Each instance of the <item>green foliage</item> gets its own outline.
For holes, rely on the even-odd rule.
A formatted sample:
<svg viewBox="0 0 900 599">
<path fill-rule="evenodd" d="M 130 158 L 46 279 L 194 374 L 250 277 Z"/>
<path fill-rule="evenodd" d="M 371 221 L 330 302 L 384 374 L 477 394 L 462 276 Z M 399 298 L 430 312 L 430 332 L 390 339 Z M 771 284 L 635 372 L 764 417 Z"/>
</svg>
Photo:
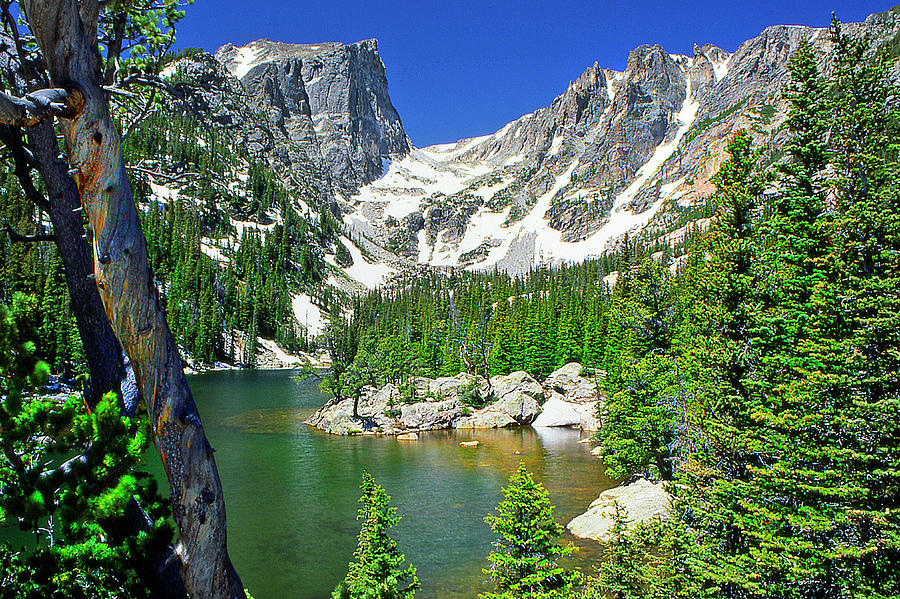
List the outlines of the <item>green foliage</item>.
<svg viewBox="0 0 900 599">
<path fill-rule="evenodd" d="M 679 366 L 682 350 L 678 335 L 683 316 L 679 303 L 679 289 L 667 269 L 654 260 L 647 259 L 620 273 L 609 309 L 603 361 L 607 374 L 605 385 L 608 397 L 602 431 L 598 434 L 602 450 L 601 456 L 609 469 L 608 474 L 615 478 L 625 478 L 635 474 L 643 474 L 653 478 L 671 479 L 675 469 L 676 453 L 685 431 L 675 426 L 687 409 L 687 383 Z"/>
<path fill-rule="evenodd" d="M 36 331 L 28 325 L 31 308 L 26 296 L 19 294 L 10 309 L 0 304 L 0 389 L 4 396 L 0 419 L 0 525 L 13 526 L 33 534 L 34 542 L 16 549 L 8 544 L 0 546 L 0 597 L 27 599 L 47 597 L 96 598 L 118 596 L 141 597 L 146 595 L 132 568 L 149 551 L 169 542 L 172 534 L 153 481 L 147 475 L 133 470 L 150 443 L 147 421 L 120 417 L 116 395 L 108 393 L 89 414 L 77 397 L 61 398 L 33 395 L 34 386 L 45 383 L 49 366 L 36 358 L 35 345 L 29 338 Z M 135 495 L 142 498 L 156 524 L 150 533 L 113 541 L 102 529 L 102 523 L 121 516 L 126 503 Z"/>
<path fill-rule="evenodd" d="M 60 257 L 55 247 L 49 248 L 33 243 L 14 242 L 6 233 L 0 235 L 0 302 L 10 305 L 16 303 L 23 307 L 27 302 L 29 325 L 36 330 L 31 338 L 35 344 L 36 353 L 49 364 L 54 372 L 71 379 L 83 370 L 81 342 L 74 321 Z M 46 233 L 40 214 L 27 198 L 21 189 L 10 166 L 0 174 L 0 215 L 21 234 Z"/>
<path fill-rule="evenodd" d="M 675 360 L 657 351 L 626 367 L 621 377 L 617 392 L 608 399 L 606 416 L 598 436 L 601 441 L 602 456 L 607 467 L 607 475 L 613 478 L 625 478 L 635 473 L 647 473 L 651 479 L 658 478 L 671 479 L 673 475 L 673 458 L 671 450 L 675 435 L 675 424 L 676 408 L 683 403 L 679 400 L 680 387 Z"/>
<path fill-rule="evenodd" d="M 688 562 L 683 558 L 694 544 L 694 533 L 677 521 L 653 521 L 632 526 L 628 518 L 626 510 L 616 503 L 611 537 L 606 546 L 606 557 L 598 568 L 596 576 L 588 580 L 580 594 L 576 595 L 579 599 L 603 599 L 610 597 L 625 599 L 692 599 L 703 595 L 703 591 L 696 583 Z"/>
<path fill-rule="evenodd" d="M 812 49 L 802 44 L 791 63 L 788 161 L 777 168 L 780 191 L 764 211 L 756 210 L 750 189 L 760 189 L 759 177 L 746 168 L 751 161 L 744 139 L 733 146 L 732 166 L 720 175 L 719 193 L 732 207 L 714 239 L 709 281 L 701 296 L 702 305 L 713 307 L 698 339 L 697 355 L 703 357 L 704 401 L 695 409 L 699 427 L 698 449 L 682 472 L 677 504 L 697 531 L 698 547 L 691 553 L 697 579 L 717 596 L 776 597 L 885 597 L 900 594 L 900 528 L 894 507 L 900 496 L 900 453 L 897 316 L 900 303 L 900 236 L 897 150 L 900 146 L 896 106 L 887 100 L 897 92 L 888 75 L 890 64 L 883 56 L 866 57 L 865 42 L 843 36 L 836 21 L 832 28 L 834 69 L 830 79 L 820 76 Z"/>
<path fill-rule="evenodd" d="M 483 571 L 491 577 L 498 591 L 480 595 L 484 599 L 532 599 L 565 596 L 580 582 L 580 573 L 565 569 L 558 561 L 575 551 L 574 546 L 558 544 L 558 540 L 563 528 L 553 520 L 553 507 L 550 503 L 549 495 L 541 484 L 537 483 L 522 463 L 510 478 L 509 485 L 503 489 L 504 499 L 497 507 L 497 514 L 487 516 L 485 520 L 499 538 L 494 542 L 494 549 L 488 557 L 492 567 Z"/>
<path fill-rule="evenodd" d="M 330 391 L 335 390 L 341 371 L 356 360 L 364 362 L 373 374 L 376 384 L 401 384 L 416 376 L 453 376 L 461 372 L 486 376 L 503 375 L 523 369 L 541 378 L 569 361 L 583 361 L 592 366 L 600 366 L 602 362 L 608 293 L 602 279 L 614 265 L 609 258 L 575 265 L 537 270 L 521 280 L 498 274 L 484 275 L 455 272 L 451 278 L 437 272 L 403 280 L 396 290 L 376 290 L 354 301 L 351 320 L 332 322 L 326 336 L 334 371 L 323 385 Z"/>
<path fill-rule="evenodd" d="M 396 542 L 388 533 L 400 520 L 395 508 L 389 506 L 390 498 L 369 473 L 364 471 L 358 518 L 362 523 L 354 558 L 350 563 L 348 573 L 332 594 L 332 599 L 412 599 L 419 586 L 415 568 L 411 565 L 404 568 L 406 557 L 398 551 Z"/>
<path fill-rule="evenodd" d="M 481 408 L 495 400 L 492 394 L 482 395 L 478 380 L 474 380 L 460 387 L 459 394 L 460 401 L 465 405 L 474 408 Z"/>
<path fill-rule="evenodd" d="M 169 169 L 194 169 L 199 175 L 178 189 L 178 197 L 165 203 L 150 196 L 150 185 L 138 179 L 135 186 L 136 203 L 145 208 L 142 217 L 151 263 L 164 291 L 169 325 L 181 345 L 201 364 L 224 360 L 251 365 L 255 364 L 256 336 L 273 338 L 290 351 L 309 350 L 309 340 L 296 324 L 291 305 L 292 292 L 305 291 L 327 308 L 335 299 L 320 289 L 325 267 L 321 257 L 312 250 L 323 234 L 296 212 L 288 192 L 267 167 L 246 158 L 226 138 L 173 111 L 154 112 L 129 136 L 125 149 L 131 160 L 153 160 L 164 155 Z M 234 173 L 246 168 L 247 177 L 242 190 L 216 183 L 224 173 Z M 219 262 L 203 252 L 212 244 L 223 257 Z M 228 214 L 236 220 L 250 220 L 239 233 Z"/>
<path fill-rule="evenodd" d="M 148 6 L 145 2 L 130 0 L 116 2 L 112 10 L 101 12 L 101 28 L 108 31 L 121 26 L 124 30 L 123 50 L 127 56 L 120 67 L 124 74 L 147 72 L 158 73 L 162 67 L 168 51 L 175 40 L 175 26 L 186 14 L 181 8 L 183 4 L 192 4 L 194 0 L 162 0 Z M 120 57 L 108 57 L 112 60 Z"/>
</svg>

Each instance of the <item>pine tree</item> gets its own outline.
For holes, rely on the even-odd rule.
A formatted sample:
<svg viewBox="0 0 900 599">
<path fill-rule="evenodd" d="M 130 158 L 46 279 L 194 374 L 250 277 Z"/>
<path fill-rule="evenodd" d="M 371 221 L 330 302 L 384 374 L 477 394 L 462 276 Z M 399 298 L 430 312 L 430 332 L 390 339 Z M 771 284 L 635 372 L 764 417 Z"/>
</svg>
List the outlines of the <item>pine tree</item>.
<svg viewBox="0 0 900 599">
<path fill-rule="evenodd" d="M 614 515 L 607 555 L 598 569 L 597 580 L 590 585 L 595 596 L 610 596 L 616 599 L 636 599 L 645 597 L 649 580 L 646 569 L 644 548 L 640 547 L 628 529 L 631 523 L 626 510 L 617 501 L 614 505 Z"/>
<path fill-rule="evenodd" d="M 332 594 L 332 599 L 412 599 L 419 586 L 415 568 L 411 565 L 404 568 L 405 556 L 399 552 L 396 541 L 389 535 L 389 530 L 400 521 L 395 508 L 389 506 L 390 498 L 369 473 L 364 471 L 358 518 L 362 523 L 354 558 L 350 563 L 348 573 Z"/>
<path fill-rule="evenodd" d="M 782 190 L 751 248 L 761 247 L 759 285 L 749 284 L 752 269 L 730 279 L 745 290 L 725 289 L 736 302 L 724 328 L 724 347 L 748 347 L 748 359 L 724 361 L 719 380 L 728 385 L 702 415 L 705 440 L 678 490 L 680 509 L 692 514 L 699 541 L 696 574 L 724 597 L 886 597 L 900 592 L 898 573 L 898 521 L 893 508 L 900 500 L 897 359 L 896 333 L 877 333 L 879 325 L 896 326 L 898 255 L 897 199 L 893 183 L 897 174 L 896 113 L 887 100 L 892 94 L 885 61 L 870 60 L 855 52 L 836 24 L 832 32 L 836 66 L 833 80 L 820 78 L 811 48 L 802 44 L 792 62 L 789 162 L 779 168 Z M 743 327 L 732 327 L 738 317 L 745 319 Z M 741 238 L 732 232 L 730 248 Z"/>
<path fill-rule="evenodd" d="M 133 471 L 150 441 L 148 422 L 121 417 L 116 396 L 108 393 L 95 407 L 93 413 L 86 413 L 80 398 L 74 395 L 63 400 L 33 393 L 35 387 L 46 382 L 50 366 L 37 358 L 34 338 L 37 333 L 32 314 L 35 302 L 18 293 L 10 309 L 0 303 L 0 423 L 0 526 L 15 526 L 34 535 L 35 542 L 15 549 L 9 543 L 0 545 L 0 596 L 4 599 L 37 599 L 47 597 L 94 599 L 117 596 L 148 597 L 132 566 L 171 541 L 172 530 L 165 522 L 165 510 L 152 482 L 144 474 Z M 113 540 L 100 525 L 123 516 L 126 504 L 136 493 L 156 523 L 151 531 L 140 536 Z"/>
<path fill-rule="evenodd" d="M 676 373 L 676 366 L 673 359 L 660 353 L 651 353 L 641 360 L 628 366 L 620 377 L 619 390 L 607 401 L 607 410 L 598 436 L 601 440 L 602 456 L 607 468 L 607 475 L 613 478 L 625 478 L 639 473 L 654 479 L 672 480 L 675 467 L 671 448 L 675 437 L 674 423 L 676 414 L 677 398 L 681 388 Z"/>
<path fill-rule="evenodd" d="M 563 528 L 553 520 L 553 510 L 548 493 L 521 464 L 510 478 L 508 486 L 503 489 L 504 499 L 497 507 L 497 515 L 489 515 L 484 519 L 498 536 L 494 544 L 494 549 L 488 557 L 492 567 L 483 571 L 490 575 L 499 592 L 480 595 L 481 599 L 533 599 L 566 596 L 580 580 L 580 573 L 566 569 L 559 564 L 559 560 L 569 555 L 576 549 L 572 545 L 559 545 L 558 540 Z"/>
</svg>

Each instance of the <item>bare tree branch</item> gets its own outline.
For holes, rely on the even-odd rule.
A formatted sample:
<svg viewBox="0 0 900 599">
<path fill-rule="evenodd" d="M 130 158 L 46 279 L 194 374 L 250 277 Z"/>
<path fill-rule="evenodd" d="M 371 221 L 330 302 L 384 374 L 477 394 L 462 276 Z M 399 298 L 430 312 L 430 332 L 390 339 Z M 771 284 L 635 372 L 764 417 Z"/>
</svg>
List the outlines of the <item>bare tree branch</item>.
<svg viewBox="0 0 900 599">
<path fill-rule="evenodd" d="M 167 182 L 178 182 L 187 179 L 199 180 L 206 181 L 213 185 L 225 190 L 229 192 L 227 184 L 212 177 L 203 175 L 195 172 L 187 172 L 171 175 L 158 171 L 152 170 L 138 166 L 128 165 L 125 167 L 128 171 L 141 173 L 152 177 L 161 179 Z"/>
<path fill-rule="evenodd" d="M 56 116 L 67 118 L 75 118 L 80 111 L 83 103 L 80 92 L 74 90 L 70 91 L 58 88 L 37 90 L 20 98 L 10 95 L 4 92 L 0 92 L 0 124 L 15 126 L 31 126 L 49 118 Z"/>
<path fill-rule="evenodd" d="M 55 235 L 49 234 L 24 235 L 16 231 L 9 223 L 5 223 L 4 227 L 12 242 L 17 243 L 30 243 L 56 241 Z"/>
<path fill-rule="evenodd" d="M 22 133 L 19 129 L 6 126 L 0 126 L 0 138 L 10 151 L 14 161 L 14 171 L 21 186 L 27 197 L 39 208 L 46 213 L 50 214 L 50 206 L 48 201 L 41 192 L 37 190 L 31 177 L 32 163 L 33 158 L 25 147 L 22 137 Z"/>
</svg>

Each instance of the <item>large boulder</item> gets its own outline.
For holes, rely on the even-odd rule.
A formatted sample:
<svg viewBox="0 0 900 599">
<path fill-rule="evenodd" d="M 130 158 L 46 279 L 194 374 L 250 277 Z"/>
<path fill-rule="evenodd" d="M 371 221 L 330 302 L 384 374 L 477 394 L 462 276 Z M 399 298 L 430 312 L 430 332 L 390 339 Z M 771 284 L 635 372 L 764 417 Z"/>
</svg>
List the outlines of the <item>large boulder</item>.
<svg viewBox="0 0 900 599">
<path fill-rule="evenodd" d="M 488 407 L 477 411 L 470 416 L 460 419 L 455 427 L 460 428 L 487 429 L 496 428 L 501 428 L 510 426 L 514 426 L 518 423 L 511 415 L 503 411 Z"/>
<path fill-rule="evenodd" d="M 531 425 L 535 427 L 575 427 L 590 431 L 600 430 L 600 421 L 597 415 L 597 402 L 579 403 L 568 401 L 560 394 L 553 389 L 548 392 L 549 397 L 542 407 L 542 411 Z"/>
<path fill-rule="evenodd" d="M 450 400 L 418 402 L 413 404 L 405 404 L 400 407 L 401 413 L 399 417 L 399 422 L 402 428 L 410 430 L 435 430 L 452 428 L 455 420 L 459 418 L 461 405 L 458 399 L 448 399 Z"/>
<path fill-rule="evenodd" d="M 395 385 L 389 384 L 381 388 L 367 387 L 360 398 L 357 408 L 359 418 L 353 418 L 353 399 L 345 399 L 338 401 L 332 400 L 327 403 L 308 419 L 306 423 L 330 433 L 339 435 L 356 434 L 373 431 L 378 432 L 393 433 L 398 432 L 395 419 L 385 413 L 390 405 L 399 401 L 399 391 Z"/>
<path fill-rule="evenodd" d="M 488 407 L 488 408 L 508 415 L 518 424 L 522 425 L 531 424 L 541 412 L 541 405 L 536 397 L 523 391 L 506 394 Z"/>
<path fill-rule="evenodd" d="M 543 390 L 540 384 L 532 377 L 527 373 L 523 371 L 517 371 L 506 375 L 500 375 L 492 377 L 490 381 L 491 385 L 491 390 L 495 398 L 499 400 L 513 394 L 524 394 L 540 400 L 543 396 Z"/>
<path fill-rule="evenodd" d="M 552 373 L 544 382 L 544 388 L 558 393 L 564 396 L 566 401 L 578 403 L 598 402 L 599 396 L 598 386 L 592 381 L 582 376 L 583 368 L 581 364 L 573 362 L 565 365 Z"/>
<path fill-rule="evenodd" d="M 601 542 L 610 541 L 614 522 L 616 503 L 627 510 L 627 518 L 634 524 L 650 521 L 657 518 L 665 520 L 671 516 L 671 496 L 665 491 L 663 482 L 653 483 L 645 479 L 638 479 L 637 481 L 602 492 L 596 500 L 592 502 L 586 512 L 576 517 L 566 526 L 576 537 L 592 539 Z"/>
<path fill-rule="evenodd" d="M 441 377 L 434 379 L 417 379 L 416 384 L 417 390 L 427 401 L 441 401 L 449 399 L 460 399 L 471 392 L 477 393 L 479 397 L 484 397 L 487 393 L 488 381 L 480 376 L 472 375 L 464 372 L 452 377 Z"/>
<path fill-rule="evenodd" d="M 542 411 L 532 424 L 535 427 L 575 427 L 580 426 L 581 418 L 574 408 L 575 404 L 565 401 L 559 393 L 552 391 L 549 399 L 544 403 Z"/>
</svg>

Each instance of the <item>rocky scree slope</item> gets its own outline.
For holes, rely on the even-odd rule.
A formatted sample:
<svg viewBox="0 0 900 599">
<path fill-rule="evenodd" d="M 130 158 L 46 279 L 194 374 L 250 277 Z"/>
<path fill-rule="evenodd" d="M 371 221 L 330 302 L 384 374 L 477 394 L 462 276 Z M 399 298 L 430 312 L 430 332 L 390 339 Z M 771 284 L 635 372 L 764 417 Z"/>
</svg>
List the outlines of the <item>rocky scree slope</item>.
<svg viewBox="0 0 900 599">
<path fill-rule="evenodd" d="M 778 161 L 786 136 L 782 128 L 788 106 L 782 92 L 790 78 L 788 63 L 803 40 L 812 45 L 825 71 L 830 44 L 827 29 L 778 25 L 741 44 L 733 54 L 712 45 L 695 46 L 691 56 L 671 55 L 658 45 L 643 45 L 631 52 L 623 73 L 592 65 L 548 106 L 511 122 L 492 135 L 419 149 L 391 162 L 385 175 L 351 197 L 343 220 L 359 236 L 366 237 L 400 255 L 422 264 L 523 273 L 536 265 L 578 261 L 605 253 L 621 242 L 626 233 L 643 234 L 647 243 L 678 244 L 694 223 L 715 187 L 709 182 L 725 158 L 725 147 L 733 132 L 748 128 L 765 150 L 765 161 Z M 873 49 L 898 35 L 898 16 L 891 12 L 870 16 L 865 23 L 844 25 L 845 33 L 869 36 Z"/>
</svg>

